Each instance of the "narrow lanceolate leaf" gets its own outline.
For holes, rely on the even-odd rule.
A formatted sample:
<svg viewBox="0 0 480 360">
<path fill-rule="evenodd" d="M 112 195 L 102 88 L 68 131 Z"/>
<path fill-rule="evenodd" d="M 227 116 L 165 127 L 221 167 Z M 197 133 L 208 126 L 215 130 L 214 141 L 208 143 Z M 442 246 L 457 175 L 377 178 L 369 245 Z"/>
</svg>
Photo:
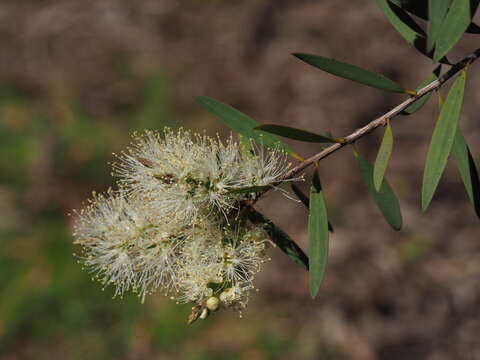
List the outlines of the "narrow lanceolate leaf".
<svg viewBox="0 0 480 360">
<path fill-rule="evenodd" d="M 263 225 L 264 229 L 269 235 L 272 241 L 288 256 L 296 263 L 303 266 L 308 270 L 309 266 L 309 260 L 307 255 L 303 251 L 290 237 L 290 236 L 277 226 L 270 220 L 263 215 L 252 208 L 249 212 L 249 219 L 254 223 Z"/>
<path fill-rule="evenodd" d="M 295 157 L 299 156 L 294 152 L 290 146 L 283 142 L 277 137 L 262 131 L 254 130 L 257 126 L 262 125 L 253 119 L 230 106 L 215 99 L 203 96 L 198 96 L 194 99 L 213 114 L 225 124 L 233 130 L 244 136 L 248 139 L 252 139 L 261 144 L 268 147 L 281 150 Z"/>
<path fill-rule="evenodd" d="M 291 187 L 293 191 L 298 198 L 307 209 L 308 210 L 310 206 L 310 201 L 307 195 L 304 194 L 299 187 L 297 187 L 292 181 L 291 183 Z M 328 230 L 333 233 L 334 231 L 333 227 L 329 221 L 328 223 Z"/>
<path fill-rule="evenodd" d="M 427 32 L 427 52 L 430 52 L 433 48 L 435 43 L 443 21 L 447 12 L 449 4 L 449 0 L 428 0 L 428 16 L 429 20 Z"/>
<path fill-rule="evenodd" d="M 423 106 L 429 99 L 432 93 L 433 92 L 430 92 L 418 99 L 411 104 L 400 113 L 403 115 L 409 115 L 414 113 L 423 107 Z M 438 78 L 441 72 L 441 65 L 438 65 L 429 77 L 420 84 L 416 89 L 417 90 L 418 90 L 429 84 Z"/>
<path fill-rule="evenodd" d="M 374 164 L 374 169 L 373 173 L 374 185 L 376 192 L 380 191 L 383 181 L 386 169 L 392 152 L 393 144 L 393 136 L 391 127 L 388 121 L 387 124 L 382 142 L 377 155 L 376 160 Z"/>
<path fill-rule="evenodd" d="M 395 1 L 385 0 L 377 0 L 380 7 L 390 22 L 403 38 L 419 52 L 427 57 L 432 58 L 433 56 L 433 52 L 427 52 L 427 42 L 426 35 L 422 28 L 415 22 L 405 10 L 407 10 L 402 1 L 402 7 L 398 6 Z M 439 62 L 450 64 L 446 57 L 442 57 Z M 407 8 L 410 9 L 416 9 L 415 5 Z M 419 8 L 423 8 L 420 5 Z"/>
<path fill-rule="evenodd" d="M 394 81 L 380 74 L 369 71 L 354 65 L 323 57 L 308 54 L 296 53 L 294 56 L 311 65 L 334 75 L 341 77 L 376 88 L 393 92 L 404 93 L 406 90 Z"/>
<path fill-rule="evenodd" d="M 458 128 L 455 137 L 454 143 L 452 149 L 452 153 L 455 157 L 457 166 L 469 198 L 473 205 L 477 215 L 480 219 L 480 181 L 476 164 L 460 128 Z"/>
<path fill-rule="evenodd" d="M 471 11 L 470 0 L 454 0 L 445 18 L 437 35 L 434 55 L 433 60 L 437 61 L 447 54 L 459 40 L 471 23 Z"/>
<path fill-rule="evenodd" d="M 365 159 L 356 152 L 355 156 L 365 182 L 366 182 L 368 189 L 372 196 L 377 206 L 388 223 L 396 230 L 400 230 L 402 226 L 402 217 L 399 202 L 393 190 L 385 178 L 378 192 L 375 189 L 373 178 L 373 166 Z"/>
<path fill-rule="evenodd" d="M 381 9 L 389 21 L 392 25 L 399 33 L 409 44 L 414 45 L 420 38 L 424 38 L 425 33 L 415 21 L 400 7 L 387 0 L 378 0 L 378 4 Z"/>
<path fill-rule="evenodd" d="M 234 194 L 239 193 L 237 194 L 248 193 L 256 193 L 264 191 L 272 187 L 270 186 L 272 185 L 266 185 L 264 186 L 255 186 L 249 187 L 237 188 L 227 191 L 230 193 Z"/>
<path fill-rule="evenodd" d="M 327 213 L 323 194 L 319 178 L 316 172 L 310 192 L 310 202 L 308 222 L 309 243 L 310 269 L 309 273 L 310 293 L 313 298 L 317 295 L 325 274 L 329 248 L 329 239 Z"/>
<path fill-rule="evenodd" d="M 441 108 L 439 117 L 436 124 L 429 147 L 427 155 L 423 178 L 422 191 L 422 210 L 425 211 L 428 207 L 432 199 L 446 165 L 448 157 L 451 151 L 457 129 L 464 93 L 466 77 L 465 71 L 462 71 L 453 84 L 444 103 Z"/>
<path fill-rule="evenodd" d="M 410 13 L 415 15 L 424 20 L 429 21 L 428 6 L 429 0 L 388 0 L 393 4 L 394 4 Z M 476 34 L 480 33 L 480 27 L 472 22 L 467 29 L 466 32 Z M 472 19 L 476 11 L 479 4 L 479 0 L 470 0 L 471 14 Z M 437 0 L 431 0 L 429 1 L 437 2 Z M 444 1 L 440 0 L 438 1 Z"/>
<path fill-rule="evenodd" d="M 296 140 L 305 142 L 320 143 L 330 143 L 334 142 L 334 139 L 321 135 L 307 131 L 299 129 L 286 126 L 275 125 L 271 124 L 259 125 L 261 126 L 256 127 L 257 130 L 261 130 L 269 133 L 288 138 Z"/>
</svg>

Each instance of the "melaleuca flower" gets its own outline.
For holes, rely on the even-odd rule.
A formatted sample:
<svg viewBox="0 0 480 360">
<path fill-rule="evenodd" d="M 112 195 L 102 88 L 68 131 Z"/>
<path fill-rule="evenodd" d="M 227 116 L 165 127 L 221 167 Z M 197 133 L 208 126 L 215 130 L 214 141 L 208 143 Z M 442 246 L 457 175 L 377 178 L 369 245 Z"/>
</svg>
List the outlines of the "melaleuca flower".
<svg viewBox="0 0 480 360">
<path fill-rule="evenodd" d="M 84 210 L 78 212 L 74 235 L 77 243 L 83 247 L 83 254 L 80 259 L 86 267 L 95 273 L 94 277 L 106 286 L 115 285 L 115 295 L 121 295 L 126 291 L 131 290 L 143 298 L 148 294 L 160 288 L 166 295 L 171 294 L 180 302 L 190 302 L 201 304 L 214 295 L 225 298 L 221 305 L 227 308 L 240 309 L 244 308 L 248 299 L 248 293 L 253 287 L 254 276 L 266 260 L 265 249 L 267 235 L 261 227 L 249 225 L 253 228 L 233 231 L 224 225 L 222 217 L 212 218 L 207 221 L 199 221 L 195 227 L 174 226 L 172 222 L 150 217 L 148 205 L 132 197 L 126 197 L 124 193 L 108 191 L 105 195 L 95 195 Z"/>
<path fill-rule="evenodd" d="M 213 295 L 212 284 L 219 284 L 223 282 L 222 273 L 222 269 L 223 265 L 221 261 L 222 252 L 221 235 L 220 229 L 216 227 L 214 223 L 208 223 L 207 226 L 197 226 L 183 248 L 180 255 L 181 259 L 177 273 L 177 293 L 175 296 L 178 302 L 184 303 L 189 302 L 200 303 L 206 298 Z"/>
<path fill-rule="evenodd" d="M 95 277 L 106 285 L 112 283 L 116 285 L 115 295 L 121 294 L 135 286 L 136 278 L 135 263 L 134 259 L 136 255 L 137 248 L 134 239 L 137 235 L 138 230 L 144 226 L 142 218 L 138 216 L 138 212 L 122 196 L 115 196 L 110 192 L 106 195 L 95 195 L 88 206 L 78 214 L 78 220 L 75 226 L 74 238 L 76 237 L 75 243 L 82 245 L 84 252 L 82 259 L 85 265 L 95 273 Z"/>
<path fill-rule="evenodd" d="M 213 296 L 218 297 L 228 289 L 235 289 L 235 296 L 223 297 L 227 300 L 220 303 L 223 307 L 238 310 L 243 309 L 247 304 L 249 291 L 254 288 L 253 283 L 254 277 L 266 260 L 265 250 L 268 240 L 266 232 L 260 226 L 253 226 L 249 230 L 242 229 L 243 235 L 239 230 L 233 231 L 227 227 L 220 230 L 220 226 L 211 230 L 208 234 L 211 238 L 203 238 L 203 241 L 194 235 L 191 240 L 187 241 L 182 253 L 183 261 L 177 278 L 180 285 L 176 301 L 183 302 L 191 302 L 202 304 L 209 298 Z"/>
<path fill-rule="evenodd" d="M 242 200 L 252 199 L 258 186 L 272 185 L 281 180 L 288 167 L 284 153 L 251 146 L 246 149 L 242 148 L 230 138 L 225 142 L 203 135 L 194 135 L 181 129 L 176 132 L 166 129 L 163 134 L 151 131 L 136 137 L 136 142 L 128 151 L 121 154 L 114 170 L 119 179 L 119 190 L 115 192 L 110 190 L 104 195 L 94 195 L 86 208 L 78 212 L 74 232 L 76 243 L 82 246 L 83 254 L 78 258 L 104 286 L 115 286 L 115 295 L 123 295 L 127 290 L 136 293 L 143 299 L 146 295 L 158 290 L 180 303 L 196 303 L 190 319 L 206 318 L 210 312 L 223 308 L 241 311 L 246 306 L 255 275 L 267 259 L 265 252 L 268 237 L 262 226 L 250 223 L 245 212 L 235 212 Z"/>
<path fill-rule="evenodd" d="M 141 197 L 152 204 L 152 208 L 159 214 L 170 214 L 174 220 L 194 224 L 200 211 L 205 214 L 219 212 L 227 214 L 243 199 L 249 195 L 239 190 L 250 187 L 267 185 L 278 181 L 288 168 L 285 155 L 277 151 L 265 150 L 249 153 L 241 152 L 238 144 L 230 138 L 224 143 L 217 139 L 197 134 L 193 135 L 188 131 L 180 129 L 176 132 L 166 129 L 163 134 L 156 132 L 146 132 L 140 136 L 136 136 L 136 143 L 119 157 L 119 162 L 114 165 L 114 172 L 119 178 L 119 184 L 131 194 Z"/>
<path fill-rule="evenodd" d="M 123 192 L 114 193 L 111 189 L 104 195 L 94 195 L 88 206 L 77 214 L 74 235 L 77 244 L 81 245 L 83 249 L 83 254 L 80 259 L 89 270 L 95 273 L 94 277 L 106 286 L 111 284 L 116 286 L 115 295 L 121 295 L 126 291 L 131 290 L 138 293 L 143 297 L 147 292 L 160 286 L 170 288 L 174 274 L 176 249 L 185 237 L 180 228 L 173 227 L 171 222 L 162 222 L 149 216 L 147 207 L 141 202 L 131 197 L 127 198 Z"/>
<path fill-rule="evenodd" d="M 238 283 L 244 283 L 251 282 L 255 273 L 259 271 L 261 266 L 265 261 L 265 255 L 264 253 L 267 237 L 263 229 L 257 227 L 248 231 L 241 237 L 237 236 L 229 239 L 224 240 L 225 244 L 223 249 L 224 277 L 228 283 L 234 285 Z"/>
<path fill-rule="evenodd" d="M 287 158 L 283 153 L 278 150 L 266 149 L 262 147 L 257 147 L 252 144 L 250 150 L 251 155 L 247 156 L 243 155 L 240 170 L 238 187 L 258 186 L 266 186 L 274 183 L 281 179 L 291 165 L 287 162 Z"/>
</svg>

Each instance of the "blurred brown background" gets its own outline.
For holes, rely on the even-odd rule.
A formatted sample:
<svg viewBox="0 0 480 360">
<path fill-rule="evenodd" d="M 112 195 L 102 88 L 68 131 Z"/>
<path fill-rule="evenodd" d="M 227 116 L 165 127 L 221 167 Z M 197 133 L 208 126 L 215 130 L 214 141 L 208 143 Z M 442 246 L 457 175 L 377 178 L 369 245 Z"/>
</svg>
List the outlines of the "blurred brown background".
<svg viewBox="0 0 480 360">
<path fill-rule="evenodd" d="M 86 0 L 80 1 L 0 0 L 0 359 L 362 359 L 480 359 L 480 225 L 469 202 L 454 164 L 450 162 L 428 214 L 420 212 L 420 190 L 423 165 L 437 110 L 433 99 L 416 115 L 394 119 L 395 149 L 387 175 L 401 200 L 405 226 L 401 233 L 389 229 L 367 193 L 349 148 L 344 149 L 322 162 L 322 176 L 335 232 L 331 237 L 330 261 L 325 282 L 316 301 L 309 298 L 307 273 L 275 249 L 269 250 L 272 258 L 257 279 L 258 290 L 242 318 L 226 311 L 193 326 L 185 325 L 190 306 L 179 306 L 157 294 L 149 297 L 144 305 L 134 296 L 111 300 L 112 290 L 91 281 L 72 255 L 70 209 L 79 208 L 93 190 L 102 191 L 114 184 L 108 164 L 112 154 L 128 145 L 133 130 L 183 126 L 225 135 L 230 132 L 194 102 L 192 95 L 208 95 L 228 103 L 260 121 L 283 124 L 343 136 L 383 113 L 402 100 L 403 96 L 388 94 L 322 73 L 289 55 L 293 52 L 307 52 L 332 57 L 378 71 L 413 89 L 433 68 L 431 62 L 406 44 L 385 19 L 374 1 L 235 0 Z M 306 213 L 300 204 L 272 193 L 257 206 L 306 247 Z M 461 125 L 475 154 L 480 154 L 480 63 L 471 67 Z M 381 130 L 358 142 L 359 150 L 373 162 L 382 134 Z M 478 35 L 467 35 L 450 58 L 455 62 L 479 45 Z M 292 141 L 299 154 L 310 155 L 319 149 Z"/>
</svg>

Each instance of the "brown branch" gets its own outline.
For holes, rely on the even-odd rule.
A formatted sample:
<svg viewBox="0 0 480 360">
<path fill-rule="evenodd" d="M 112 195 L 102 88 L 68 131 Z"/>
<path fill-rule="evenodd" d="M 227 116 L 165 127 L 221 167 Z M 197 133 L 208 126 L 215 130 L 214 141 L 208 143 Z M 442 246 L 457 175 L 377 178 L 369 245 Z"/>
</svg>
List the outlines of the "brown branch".
<svg viewBox="0 0 480 360">
<path fill-rule="evenodd" d="M 299 173 L 311 165 L 330 155 L 343 147 L 356 141 L 381 126 L 385 126 L 387 119 L 391 119 L 399 114 L 415 101 L 427 94 L 441 87 L 447 81 L 480 57 L 480 48 L 452 66 L 448 71 L 437 79 L 417 91 L 416 95 L 410 97 L 383 115 L 370 122 L 366 125 L 343 138 L 344 142 L 334 144 L 324 149 L 320 152 L 305 160 L 287 172 L 275 185 L 279 185 L 282 181 L 294 178 Z M 256 200 L 270 190 L 268 189 L 259 193 Z"/>
</svg>

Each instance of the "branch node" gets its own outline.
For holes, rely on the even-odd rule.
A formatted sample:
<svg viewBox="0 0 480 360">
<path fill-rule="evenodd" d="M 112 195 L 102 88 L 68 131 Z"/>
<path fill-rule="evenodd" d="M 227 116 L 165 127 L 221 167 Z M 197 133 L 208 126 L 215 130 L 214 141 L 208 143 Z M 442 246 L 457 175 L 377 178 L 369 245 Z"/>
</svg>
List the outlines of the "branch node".
<svg viewBox="0 0 480 360">
<path fill-rule="evenodd" d="M 344 144 L 348 142 L 347 141 L 345 138 L 333 138 L 333 141 L 340 144 Z"/>
</svg>

